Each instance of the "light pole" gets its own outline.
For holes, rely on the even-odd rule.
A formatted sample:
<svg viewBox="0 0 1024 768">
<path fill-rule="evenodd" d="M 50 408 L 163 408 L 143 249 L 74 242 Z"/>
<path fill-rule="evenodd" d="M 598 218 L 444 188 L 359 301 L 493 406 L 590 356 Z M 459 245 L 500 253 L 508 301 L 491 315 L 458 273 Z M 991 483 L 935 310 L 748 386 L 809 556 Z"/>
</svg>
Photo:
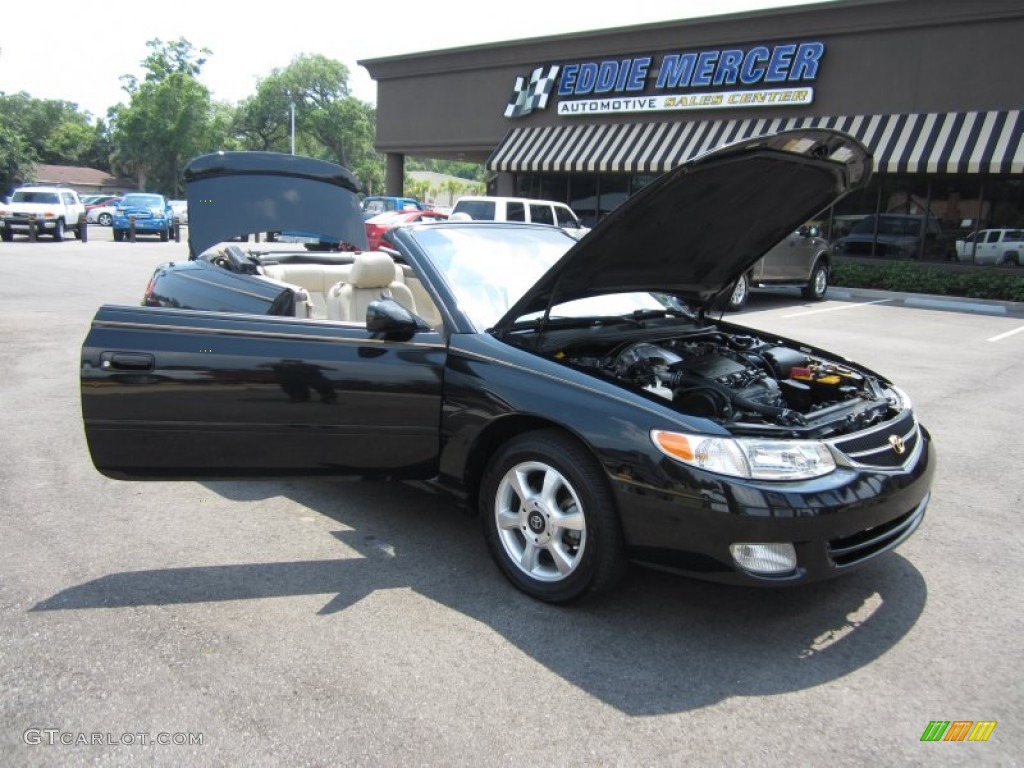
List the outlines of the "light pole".
<svg viewBox="0 0 1024 768">
<path fill-rule="evenodd" d="M 291 154 L 295 155 L 295 105 L 293 101 L 290 105 L 290 117 L 291 139 Z"/>
</svg>

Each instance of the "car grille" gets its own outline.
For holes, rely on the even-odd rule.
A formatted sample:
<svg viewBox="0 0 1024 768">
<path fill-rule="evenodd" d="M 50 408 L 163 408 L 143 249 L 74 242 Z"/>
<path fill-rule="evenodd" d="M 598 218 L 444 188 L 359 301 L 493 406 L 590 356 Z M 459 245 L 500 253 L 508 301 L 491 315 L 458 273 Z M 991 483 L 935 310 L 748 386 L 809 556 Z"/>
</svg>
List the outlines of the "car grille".
<svg viewBox="0 0 1024 768">
<path fill-rule="evenodd" d="M 842 568 L 862 563 L 895 547 L 911 535 L 923 519 L 928 500 L 927 495 L 918 506 L 893 520 L 846 537 L 828 541 L 828 554 L 835 567 Z"/>
<path fill-rule="evenodd" d="M 832 445 L 846 456 L 856 465 L 885 468 L 900 468 L 915 457 L 921 439 L 920 430 L 912 413 L 908 410 L 896 420 L 864 432 L 858 433 L 847 438 L 832 441 Z M 902 441 L 903 450 L 899 452 L 894 444 Z M 900 438 L 896 442 L 893 438 Z"/>
</svg>

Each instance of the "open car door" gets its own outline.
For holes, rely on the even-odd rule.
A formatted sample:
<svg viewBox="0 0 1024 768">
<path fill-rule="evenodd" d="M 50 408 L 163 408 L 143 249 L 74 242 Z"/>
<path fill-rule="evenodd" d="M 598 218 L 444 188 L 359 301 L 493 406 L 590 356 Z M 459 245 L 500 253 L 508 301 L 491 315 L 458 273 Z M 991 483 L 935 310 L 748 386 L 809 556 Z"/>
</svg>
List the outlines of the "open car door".
<svg viewBox="0 0 1024 768">
<path fill-rule="evenodd" d="M 222 152 L 195 158 L 185 168 L 190 210 L 190 262 L 162 266 L 151 283 L 145 307 L 103 306 L 96 315 L 81 353 L 82 410 L 89 448 L 96 468 L 111 477 L 151 478 L 302 474 L 428 476 L 436 474 L 445 348 L 443 337 L 407 314 L 404 323 L 333 322 L 289 316 L 291 291 L 255 273 L 224 269 L 196 257 L 231 237 L 289 229 L 326 234 L 328 241 L 365 248 L 365 231 L 359 211 L 356 181 L 346 169 L 319 160 L 265 152 Z"/>
<path fill-rule="evenodd" d="M 395 336 L 371 332 L 365 326 L 282 317 L 142 307 L 103 306 L 97 314 L 82 350 L 81 386 L 84 427 L 94 463 L 105 475 L 118 478 L 218 477 L 311 474 L 429 477 L 436 474 L 445 346 L 438 331 L 427 329 Z"/>
</svg>

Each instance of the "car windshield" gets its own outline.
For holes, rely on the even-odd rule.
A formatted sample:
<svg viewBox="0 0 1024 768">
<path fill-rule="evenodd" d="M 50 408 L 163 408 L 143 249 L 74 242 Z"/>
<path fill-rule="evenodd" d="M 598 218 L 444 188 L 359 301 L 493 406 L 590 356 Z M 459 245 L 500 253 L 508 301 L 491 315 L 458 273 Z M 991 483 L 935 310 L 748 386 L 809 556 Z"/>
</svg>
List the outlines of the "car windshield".
<svg viewBox="0 0 1024 768">
<path fill-rule="evenodd" d="M 470 226 L 456 227 L 435 226 L 418 228 L 411 233 L 445 279 L 463 312 L 467 314 L 476 328 L 482 330 L 492 327 L 577 241 L 558 229 L 514 226 L 502 227 Z M 631 293 L 593 297 L 559 304 L 552 308 L 551 317 L 579 317 L 621 315 L 644 309 L 661 310 L 666 306 L 649 293 Z"/>
<path fill-rule="evenodd" d="M 877 218 L 877 231 L 879 235 L 896 236 L 906 236 L 915 237 L 920 236 L 922 220 L 917 218 L 884 215 Z M 875 217 L 867 217 L 859 222 L 853 229 L 853 234 L 873 234 L 875 230 Z"/>
<path fill-rule="evenodd" d="M 12 197 L 12 202 L 17 202 L 43 204 L 59 204 L 59 197 L 56 193 L 48 192 L 39 192 L 20 190 L 14 193 Z"/>
<path fill-rule="evenodd" d="M 162 202 L 161 197 L 149 195 L 126 195 L 121 202 L 121 207 L 159 208 L 162 208 Z"/>
</svg>

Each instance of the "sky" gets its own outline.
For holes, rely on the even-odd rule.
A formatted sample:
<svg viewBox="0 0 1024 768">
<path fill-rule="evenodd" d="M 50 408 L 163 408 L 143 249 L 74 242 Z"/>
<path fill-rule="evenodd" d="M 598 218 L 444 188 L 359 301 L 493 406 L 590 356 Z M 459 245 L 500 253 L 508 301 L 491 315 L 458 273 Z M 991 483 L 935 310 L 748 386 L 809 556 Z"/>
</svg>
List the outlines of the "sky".
<svg viewBox="0 0 1024 768">
<path fill-rule="evenodd" d="M 573 0 L 516 0 L 507 4 L 488 0 L 442 0 L 438 3 L 386 0 L 374 2 L 289 0 L 236 2 L 189 0 L 135 4 L 89 3 L 78 0 L 45 0 L 46 17 L 64 21 L 42 25 L 0 24 L 0 91 L 9 94 L 25 91 L 35 98 L 68 100 L 97 117 L 105 117 L 108 107 L 127 100 L 119 78 L 126 74 L 141 76 L 141 62 L 148 53 L 145 42 L 154 38 L 169 41 L 184 37 L 196 47 L 211 51 L 199 77 L 217 100 L 236 103 L 254 93 L 258 81 L 302 53 L 318 53 L 343 62 L 349 69 L 352 95 L 376 104 L 376 86 L 358 60 L 647 23 L 806 4 L 812 0 L 663 0 L 647 3 L 623 2 L 603 4 Z"/>
</svg>

